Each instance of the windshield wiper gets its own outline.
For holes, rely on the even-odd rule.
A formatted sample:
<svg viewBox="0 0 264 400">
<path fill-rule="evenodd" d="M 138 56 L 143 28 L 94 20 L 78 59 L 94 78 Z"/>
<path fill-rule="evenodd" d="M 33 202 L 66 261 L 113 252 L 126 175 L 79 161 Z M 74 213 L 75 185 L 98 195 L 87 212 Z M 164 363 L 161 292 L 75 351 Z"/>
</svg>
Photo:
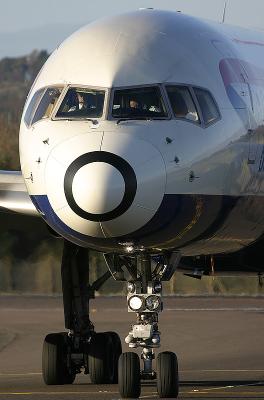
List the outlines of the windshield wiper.
<svg viewBox="0 0 264 400">
<path fill-rule="evenodd" d="M 116 124 L 119 124 L 120 122 L 134 120 L 142 120 L 151 121 L 154 119 L 151 117 L 125 117 L 127 118 L 123 117 L 125 118 L 121 118 L 117 120 Z"/>
<path fill-rule="evenodd" d="M 90 118 L 85 118 L 86 121 L 90 121 L 94 124 L 92 125 L 96 125 L 100 122 L 98 120 Z"/>
<path fill-rule="evenodd" d="M 167 118 L 157 117 L 152 117 L 148 116 L 150 117 L 133 117 L 121 118 L 117 120 L 116 124 L 119 124 L 120 122 L 134 120 L 143 120 L 147 121 L 162 120 L 167 120 Z"/>
<path fill-rule="evenodd" d="M 60 120 L 73 121 L 89 121 L 93 123 L 93 125 L 96 125 L 100 122 L 96 119 L 88 118 L 81 118 L 81 119 L 77 117 L 76 118 L 72 118 L 63 117 L 59 118 L 56 119 Z"/>
</svg>

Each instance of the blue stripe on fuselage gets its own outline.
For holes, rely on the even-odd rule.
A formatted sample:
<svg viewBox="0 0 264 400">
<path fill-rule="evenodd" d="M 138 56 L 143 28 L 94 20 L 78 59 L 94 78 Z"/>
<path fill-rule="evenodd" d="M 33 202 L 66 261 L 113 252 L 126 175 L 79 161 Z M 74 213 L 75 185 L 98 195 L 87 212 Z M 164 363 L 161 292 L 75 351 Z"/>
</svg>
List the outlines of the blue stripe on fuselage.
<svg viewBox="0 0 264 400">
<path fill-rule="evenodd" d="M 183 248 L 199 241 L 218 240 L 227 246 L 230 251 L 235 251 L 240 246 L 247 245 L 263 234 L 264 218 L 262 211 L 264 203 L 264 197 L 248 196 L 243 197 L 214 195 L 193 195 L 166 194 L 157 212 L 147 224 L 133 233 L 121 237 L 107 238 L 96 238 L 82 234 L 70 228 L 58 217 L 52 208 L 46 195 L 36 196 L 31 196 L 33 203 L 44 214 L 44 218 L 51 228 L 65 238 L 83 247 L 90 247 L 102 251 L 121 250 L 118 242 L 131 240 L 137 245 L 149 248 L 159 248 L 164 249 Z"/>
</svg>

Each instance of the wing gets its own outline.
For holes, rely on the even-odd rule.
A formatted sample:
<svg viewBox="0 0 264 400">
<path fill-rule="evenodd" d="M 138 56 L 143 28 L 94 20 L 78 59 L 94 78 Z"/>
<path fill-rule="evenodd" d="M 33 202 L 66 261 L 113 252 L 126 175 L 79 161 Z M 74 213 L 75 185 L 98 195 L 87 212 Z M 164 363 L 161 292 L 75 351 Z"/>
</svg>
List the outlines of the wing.
<svg viewBox="0 0 264 400">
<path fill-rule="evenodd" d="M 13 231 L 33 234 L 41 240 L 45 237 L 49 237 L 50 235 L 45 222 L 42 218 L 40 218 L 38 213 L 30 199 L 22 175 L 20 171 L 14 171 L 10 172 L 0 170 L 0 234 Z"/>
<path fill-rule="evenodd" d="M 28 194 L 21 171 L 0 171 L 0 212 L 13 212 L 25 215 L 35 216 L 39 216 L 39 215 L 32 202 Z"/>
</svg>

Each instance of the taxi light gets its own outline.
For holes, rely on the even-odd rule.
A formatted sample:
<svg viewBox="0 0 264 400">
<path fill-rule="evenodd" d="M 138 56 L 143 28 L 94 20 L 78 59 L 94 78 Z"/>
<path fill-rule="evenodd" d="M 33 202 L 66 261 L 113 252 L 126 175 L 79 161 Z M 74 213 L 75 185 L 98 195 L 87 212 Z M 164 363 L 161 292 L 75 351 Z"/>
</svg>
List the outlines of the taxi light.
<svg viewBox="0 0 264 400">
<path fill-rule="evenodd" d="M 160 308 L 161 304 L 161 300 L 159 296 L 151 295 L 146 298 L 146 306 L 149 311 L 154 311 Z"/>
<path fill-rule="evenodd" d="M 133 296 L 129 298 L 128 303 L 129 308 L 133 311 L 138 311 L 142 309 L 143 307 L 144 302 L 142 297 L 138 296 Z"/>
</svg>

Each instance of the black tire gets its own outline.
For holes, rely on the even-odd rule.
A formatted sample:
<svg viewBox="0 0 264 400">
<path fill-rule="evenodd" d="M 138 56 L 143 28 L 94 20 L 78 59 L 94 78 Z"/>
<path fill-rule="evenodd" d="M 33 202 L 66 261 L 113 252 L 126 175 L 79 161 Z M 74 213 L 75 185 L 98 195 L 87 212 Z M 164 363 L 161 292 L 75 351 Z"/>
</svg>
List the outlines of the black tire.
<svg viewBox="0 0 264 400">
<path fill-rule="evenodd" d="M 119 391 L 122 398 L 138 398 L 141 392 L 140 373 L 140 363 L 139 356 L 135 353 L 131 352 L 127 352 L 120 355 L 118 366 L 118 377 Z"/>
<path fill-rule="evenodd" d="M 111 337 L 104 333 L 97 333 L 93 335 L 90 343 L 89 350 L 88 360 L 89 366 L 90 379 L 93 384 L 102 384 L 109 383 L 113 379 L 112 376 L 113 374 L 112 365 L 110 361 L 113 356 L 113 348 Z"/>
<path fill-rule="evenodd" d="M 158 355 L 157 360 L 157 388 L 158 394 L 160 398 L 178 398 L 179 387 L 178 364 L 176 354 L 172 352 L 163 352 Z"/>
<path fill-rule="evenodd" d="M 69 372 L 67 368 L 67 333 L 55 333 L 47 335 L 45 339 L 43 344 L 42 361 L 42 373 L 44 382 L 48 385 L 55 385 L 72 384 L 75 379 L 75 374 Z"/>
<path fill-rule="evenodd" d="M 109 367 L 112 369 L 111 379 L 109 381 L 109 383 L 117 384 L 118 382 L 118 362 L 119 358 L 122 353 L 122 346 L 121 341 L 119 335 L 115 332 L 107 332 L 104 334 L 108 335 L 109 338 L 112 342 L 112 352 L 113 352 L 112 356 L 112 360 L 110 361 L 113 365 Z"/>
</svg>

